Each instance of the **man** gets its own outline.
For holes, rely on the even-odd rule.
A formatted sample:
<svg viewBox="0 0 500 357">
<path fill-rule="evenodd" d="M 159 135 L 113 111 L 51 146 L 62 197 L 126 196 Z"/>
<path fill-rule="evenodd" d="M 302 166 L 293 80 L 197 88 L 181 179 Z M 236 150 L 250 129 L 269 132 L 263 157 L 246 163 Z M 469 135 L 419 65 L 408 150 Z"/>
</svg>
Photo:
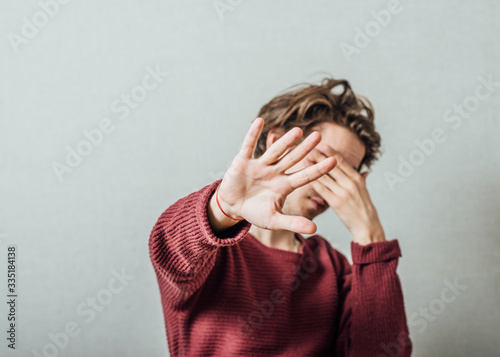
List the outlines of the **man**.
<svg viewBox="0 0 500 357">
<path fill-rule="evenodd" d="M 328 78 L 319 85 L 310 85 L 277 96 L 263 107 L 247 132 L 240 150 L 224 177 L 177 201 L 161 215 L 152 231 L 149 242 L 150 254 L 159 284 L 169 347 L 171 356 L 349 356 L 354 357 L 411 356 L 412 343 L 409 337 L 400 282 L 395 270 L 401 253 L 397 239 L 387 240 L 381 223 L 366 188 L 366 172 L 359 173 L 362 166 L 369 168 L 379 152 L 380 138 L 374 127 L 373 110 L 369 101 L 353 92 L 348 81 Z M 352 234 L 351 250 L 353 265 L 316 232 L 315 217 L 329 209 L 333 211 Z M 314 234 L 307 239 L 301 234 Z"/>
</svg>

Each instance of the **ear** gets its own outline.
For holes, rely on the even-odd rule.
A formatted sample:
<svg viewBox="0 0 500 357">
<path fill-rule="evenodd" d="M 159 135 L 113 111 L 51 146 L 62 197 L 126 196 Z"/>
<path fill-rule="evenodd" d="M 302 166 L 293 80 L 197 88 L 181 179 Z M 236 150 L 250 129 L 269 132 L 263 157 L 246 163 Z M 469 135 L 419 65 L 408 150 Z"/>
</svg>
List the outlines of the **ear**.
<svg viewBox="0 0 500 357">
<path fill-rule="evenodd" d="M 282 128 L 281 127 L 279 128 L 274 128 L 269 131 L 267 135 L 266 142 L 266 150 L 275 142 L 287 132 Z"/>
<path fill-rule="evenodd" d="M 366 172 L 361 173 L 361 175 L 366 182 L 366 177 L 368 176 L 369 172 L 370 171 L 366 171 Z"/>
</svg>

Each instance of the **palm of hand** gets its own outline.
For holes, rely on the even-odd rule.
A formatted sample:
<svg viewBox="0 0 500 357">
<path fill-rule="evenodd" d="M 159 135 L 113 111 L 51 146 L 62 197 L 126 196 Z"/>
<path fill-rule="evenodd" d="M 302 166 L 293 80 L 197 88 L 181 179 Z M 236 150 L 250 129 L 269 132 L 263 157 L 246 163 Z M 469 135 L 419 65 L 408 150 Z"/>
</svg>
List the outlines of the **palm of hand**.
<svg viewBox="0 0 500 357">
<path fill-rule="evenodd" d="M 292 150 L 287 151 L 302 135 L 300 128 L 293 128 L 271 145 L 263 155 L 257 159 L 251 158 L 264 120 L 257 118 L 252 124 L 246 136 L 241 149 L 231 164 L 222 181 L 219 192 L 219 196 L 227 209 L 233 217 L 241 217 L 261 228 L 275 230 L 284 229 L 300 233 L 315 233 L 316 225 L 310 220 L 301 216 L 291 216 L 283 214 L 282 210 L 286 197 L 297 188 L 317 179 L 335 167 L 336 159 L 331 157 L 319 163 L 290 174 L 284 173 L 303 158 L 321 141 L 320 133 L 313 132 L 299 145 Z"/>
</svg>

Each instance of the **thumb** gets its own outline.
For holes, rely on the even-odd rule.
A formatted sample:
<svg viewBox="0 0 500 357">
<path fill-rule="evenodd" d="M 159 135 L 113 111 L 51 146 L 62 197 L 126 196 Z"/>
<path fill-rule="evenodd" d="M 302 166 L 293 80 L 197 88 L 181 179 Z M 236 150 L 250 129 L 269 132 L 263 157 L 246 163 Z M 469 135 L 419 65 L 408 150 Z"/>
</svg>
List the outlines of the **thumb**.
<svg viewBox="0 0 500 357">
<path fill-rule="evenodd" d="M 361 175 L 366 182 L 366 177 L 367 177 L 369 173 L 367 170 L 365 173 L 364 171 Z"/>
<path fill-rule="evenodd" d="M 278 230 L 285 229 L 294 232 L 304 234 L 313 234 L 317 231 L 317 227 L 315 223 L 308 219 L 302 216 L 297 216 L 287 215 L 280 213 L 276 212 L 273 218 L 273 226 L 268 229 L 274 230 Z"/>
</svg>

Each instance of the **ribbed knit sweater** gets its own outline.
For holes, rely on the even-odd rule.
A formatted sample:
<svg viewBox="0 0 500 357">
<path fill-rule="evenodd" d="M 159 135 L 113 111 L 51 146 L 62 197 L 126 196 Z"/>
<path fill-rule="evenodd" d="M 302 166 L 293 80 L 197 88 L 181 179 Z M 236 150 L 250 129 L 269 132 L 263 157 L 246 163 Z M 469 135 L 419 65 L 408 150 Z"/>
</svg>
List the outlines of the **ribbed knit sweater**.
<svg viewBox="0 0 500 357">
<path fill-rule="evenodd" d="M 208 203 L 221 180 L 220 179 L 178 200 L 163 212 L 154 226 L 149 241 L 150 255 L 159 285 L 170 356 L 346 356 L 355 357 L 410 356 L 412 349 L 406 320 L 402 290 L 396 269 L 401 252 L 397 239 L 363 245 L 351 242 L 352 264 L 326 240 L 318 234 L 306 238 L 296 233 L 302 244 L 300 252 L 286 251 L 266 246 L 249 233 L 251 224 L 244 219 L 221 235 L 213 234 L 207 214 Z"/>
</svg>

